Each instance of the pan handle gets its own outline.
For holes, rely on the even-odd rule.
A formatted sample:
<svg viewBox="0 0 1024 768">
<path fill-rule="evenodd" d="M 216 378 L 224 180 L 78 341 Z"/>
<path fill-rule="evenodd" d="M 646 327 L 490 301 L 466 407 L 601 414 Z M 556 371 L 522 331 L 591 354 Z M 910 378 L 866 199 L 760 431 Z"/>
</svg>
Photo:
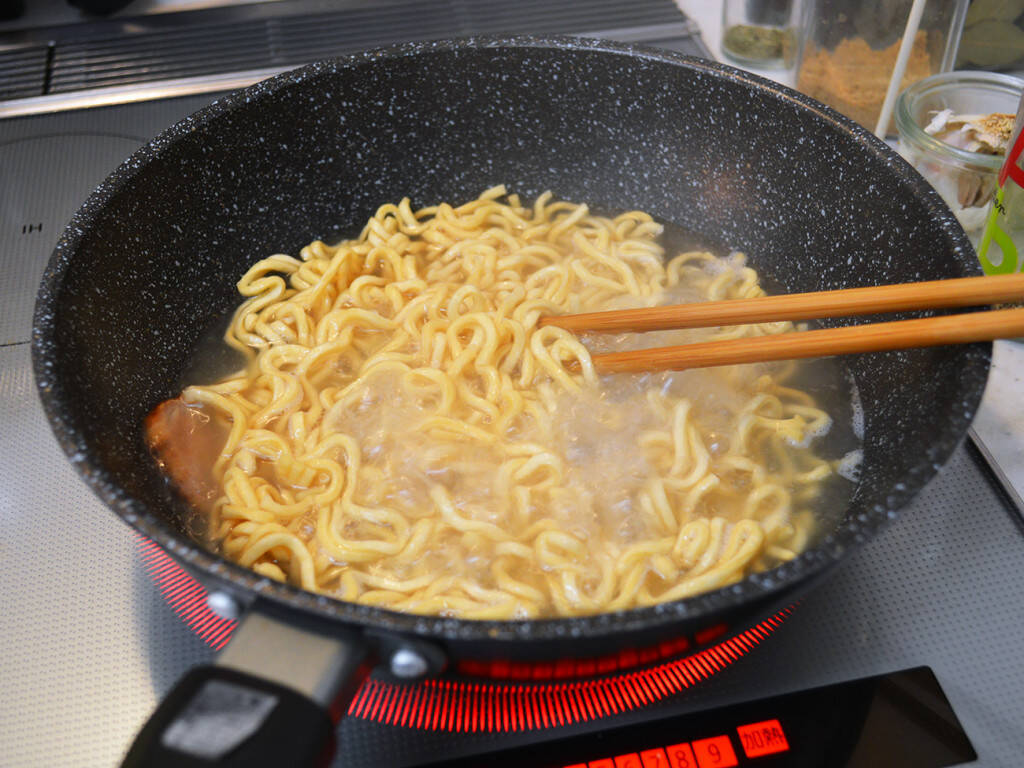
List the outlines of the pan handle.
<svg viewBox="0 0 1024 768">
<path fill-rule="evenodd" d="M 266 768 L 328 766 L 335 752 L 335 724 L 368 672 L 368 644 L 360 633 L 334 627 L 327 631 L 297 626 L 294 619 L 277 618 L 258 602 L 237 627 L 231 641 L 213 665 L 194 668 L 171 690 L 137 736 L 122 764 L 125 768 L 183 768 L 191 766 Z"/>
</svg>

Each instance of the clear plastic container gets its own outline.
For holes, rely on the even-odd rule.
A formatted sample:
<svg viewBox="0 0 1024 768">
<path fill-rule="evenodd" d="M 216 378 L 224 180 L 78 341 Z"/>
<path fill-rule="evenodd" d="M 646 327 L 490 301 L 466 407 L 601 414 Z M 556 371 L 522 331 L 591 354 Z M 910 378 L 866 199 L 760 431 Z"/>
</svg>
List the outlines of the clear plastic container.
<svg viewBox="0 0 1024 768">
<path fill-rule="evenodd" d="M 899 136 L 899 151 L 937 190 L 954 213 L 973 243 L 977 247 L 1004 159 L 1003 155 L 983 154 L 957 148 L 924 131 L 936 113 L 949 109 L 958 114 L 985 114 L 996 113 L 1015 114 L 1024 86 L 1024 80 L 1003 74 L 984 72 L 951 72 L 930 77 L 916 83 L 902 92 L 896 103 L 894 116 Z"/>
<path fill-rule="evenodd" d="M 791 67 L 795 64 L 798 36 L 799 11 L 802 6 L 801 0 L 724 0 L 723 5 L 721 48 L 723 55 L 738 64 L 766 68 L 778 68 Z"/>
<path fill-rule="evenodd" d="M 1013 132 L 988 213 L 980 244 L 976 246 L 983 271 L 987 274 L 1006 274 L 1024 271 L 1024 140 L 1021 135 L 1024 130 L 1024 96 L 1022 96 L 1016 113 Z"/>
<path fill-rule="evenodd" d="M 913 0 L 806 0 L 803 16 L 801 43 L 796 82 L 800 91 L 836 109 L 871 131 L 875 128 L 888 87 Z M 929 76 L 950 70 L 955 59 L 969 0 L 928 0 L 911 51 L 900 89 Z"/>
</svg>

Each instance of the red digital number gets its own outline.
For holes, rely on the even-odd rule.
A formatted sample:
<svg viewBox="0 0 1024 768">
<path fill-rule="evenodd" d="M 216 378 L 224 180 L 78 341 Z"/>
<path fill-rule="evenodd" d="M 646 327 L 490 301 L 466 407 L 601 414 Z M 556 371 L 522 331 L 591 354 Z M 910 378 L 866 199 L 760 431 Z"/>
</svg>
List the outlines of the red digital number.
<svg viewBox="0 0 1024 768">
<path fill-rule="evenodd" d="M 719 736 L 692 742 L 692 745 L 698 768 L 729 768 L 738 765 L 738 761 L 728 736 Z"/>
<path fill-rule="evenodd" d="M 614 762 L 611 758 L 599 759 L 601 760 L 590 761 L 588 764 L 588 768 L 615 768 Z"/>
<path fill-rule="evenodd" d="M 665 748 L 671 768 L 697 768 L 697 764 L 692 750 L 688 742 L 670 746 Z"/>
<path fill-rule="evenodd" d="M 790 747 L 780 723 L 777 719 L 773 719 L 738 727 L 737 729 L 744 752 L 748 758 L 753 758 L 788 751 Z"/>
<path fill-rule="evenodd" d="M 640 753 L 643 768 L 670 768 L 669 760 L 664 750 L 659 748 L 644 751 Z"/>
<path fill-rule="evenodd" d="M 614 757 L 614 764 L 615 768 L 643 768 L 639 754 L 635 753 L 631 753 Z"/>
<path fill-rule="evenodd" d="M 587 764 L 581 763 L 580 764 L 576 764 L 568 766 L 565 766 L 565 768 L 588 768 Z"/>
</svg>

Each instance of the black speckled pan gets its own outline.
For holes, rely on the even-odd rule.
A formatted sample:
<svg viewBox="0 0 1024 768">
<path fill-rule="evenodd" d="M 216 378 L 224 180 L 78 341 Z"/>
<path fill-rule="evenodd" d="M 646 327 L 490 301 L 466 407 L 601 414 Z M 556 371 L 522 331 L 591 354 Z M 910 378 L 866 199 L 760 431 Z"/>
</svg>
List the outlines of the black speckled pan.
<svg viewBox="0 0 1024 768">
<path fill-rule="evenodd" d="M 510 40 L 478 39 L 402 46 L 310 65 L 226 97 L 171 128 L 133 155 L 97 189 L 72 220 L 55 250 L 37 299 L 33 353 L 40 394 L 60 443 L 81 475 L 115 512 L 207 580 L 243 598 L 324 622 L 430 639 L 451 655 L 533 657 L 567 652 L 587 654 L 649 643 L 723 622 L 731 626 L 794 598 L 874 533 L 932 477 L 965 434 L 984 388 L 991 349 L 987 344 L 857 356 L 847 361 L 864 403 L 865 455 L 858 491 L 833 532 L 791 563 L 728 588 L 655 608 L 569 620 L 476 622 L 417 617 L 339 602 L 261 578 L 218 557 L 188 536 L 182 503 L 171 496 L 144 448 L 141 428 L 145 414 L 161 400 L 176 395 L 182 368 L 210 321 L 237 305 L 234 283 L 250 263 L 274 251 L 293 253 L 315 237 L 330 240 L 355 233 L 380 204 L 410 196 L 416 204 L 463 201 L 500 182 L 527 199 L 544 190 L 611 210 L 638 208 L 741 250 L 773 282 L 792 292 L 965 276 L 978 271 L 970 244 L 939 196 L 889 148 L 840 115 L 794 92 L 728 67 L 675 54 L 590 40 L 519 38 Z"/>
</svg>

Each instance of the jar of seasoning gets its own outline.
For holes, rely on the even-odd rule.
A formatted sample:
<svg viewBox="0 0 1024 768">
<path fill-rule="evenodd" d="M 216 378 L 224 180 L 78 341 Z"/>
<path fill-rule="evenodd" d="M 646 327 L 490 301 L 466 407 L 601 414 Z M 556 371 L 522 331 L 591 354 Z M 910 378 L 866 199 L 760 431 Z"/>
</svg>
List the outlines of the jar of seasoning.
<svg viewBox="0 0 1024 768">
<path fill-rule="evenodd" d="M 979 243 L 1008 146 L 1015 113 L 1024 88 L 1024 80 L 1006 75 L 980 71 L 955 71 L 932 76 L 913 84 L 899 95 L 894 113 L 899 136 L 899 151 L 940 194 L 955 215 L 975 246 Z"/>
<path fill-rule="evenodd" d="M 796 59 L 797 28 L 800 3 L 796 0 L 724 0 L 723 5 L 721 52 L 731 60 L 741 65 L 763 68 L 782 67 L 793 67 Z"/>
<path fill-rule="evenodd" d="M 913 2 L 909 0 L 806 0 L 796 81 L 797 89 L 828 105 L 873 131 L 878 120 Z M 900 90 L 928 76 L 950 70 L 955 59 L 969 0 L 927 0 L 919 28 L 914 38 Z"/>
<path fill-rule="evenodd" d="M 956 64 L 957 69 L 988 70 L 1010 72 L 1020 71 L 1024 66 L 1024 2 L 1020 0 L 975 0 L 967 12 Z"/>
</svg>

